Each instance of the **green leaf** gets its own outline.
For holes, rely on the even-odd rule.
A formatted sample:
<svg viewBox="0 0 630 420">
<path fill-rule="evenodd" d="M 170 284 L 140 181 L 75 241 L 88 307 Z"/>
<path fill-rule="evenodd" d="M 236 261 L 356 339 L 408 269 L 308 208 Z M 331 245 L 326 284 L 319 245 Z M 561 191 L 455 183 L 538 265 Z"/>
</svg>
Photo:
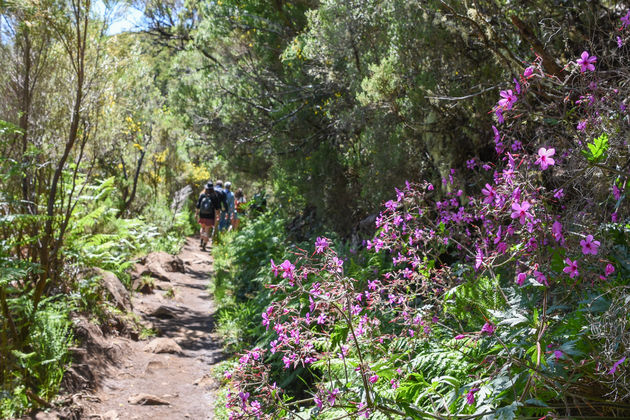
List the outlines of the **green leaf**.
<svg viewBox="0 0 630 420">
<path fill-rule="evenodd" d="M 608 139 L 608 134 L 604 133 L 593 140 L 593 142 L 587 144 L 587 149 L 582 150 L 582 154 L 586 157 L 589 162 L 594 163 L 600 161 L 604 157 L 604 153 L 608 150 L 609 146 Z"/>
</svg>

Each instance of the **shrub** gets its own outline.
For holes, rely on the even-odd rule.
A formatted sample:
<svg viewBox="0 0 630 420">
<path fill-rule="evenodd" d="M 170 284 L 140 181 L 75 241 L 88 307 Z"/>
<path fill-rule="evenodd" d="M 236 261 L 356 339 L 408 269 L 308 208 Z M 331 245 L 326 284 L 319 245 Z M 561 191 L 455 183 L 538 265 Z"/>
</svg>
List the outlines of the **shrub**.
<svg viewBox="0 0 630 420">
<path fill-rule="evenodd" d="M 293 258 L 270 263 L 276 280 L 266 286 L 275 293 L 273 301 L 262 313 L 261 322 L 274 337 L 268 346 L 259 346 L 245 352 L 230 375 L 235 390 L 228 396 L 233 418 L 278 418 L 301 413 L 326 418 L 340 416 L 436 418 L 456 416 L 508 418 L 554 414 L 570 416 L 577 412 L 604 415 L 628 415 L 626 405 L 615 403 L 628 397 L 626 356 L 629 334 L 624 322 L 616 326 L 612 319 L 628 317 L 621 302 L 627 302 L 628 248 L 623 234 L 628 228 L 628 206 L 622 206 L 627 189 L 627 148 L 628 118 L 625 101 L 628 95 L 625 71 L 596 73 L 594 63 L 615 63 L 614 52 L 602 60 L 585 52 L 568 67 L 563 80 L 545 73 L 538 57 L 512 86 L 503 90 L 493 111 L 498 127 L 493 127 L 497 158 L 495 162 L 468 161 L 473 177 L 461 176 L 454 169 L 443 181 L 443 194 L 428 182 L 408 183 L 385 205 L 376 222 L 379 231 L 366 247 L 393 260 L 392 269 L 365 279 L 348 276 L 346 261 L 330 247 L 330 240 L 318 237 L 313 254 L 302 250 Z M 309 397 L 293 402 L 290 392 L 274 381 L 274 362 L 280 357 L 287 376 L 304 369 L 311 374 Z"/>
</svg>

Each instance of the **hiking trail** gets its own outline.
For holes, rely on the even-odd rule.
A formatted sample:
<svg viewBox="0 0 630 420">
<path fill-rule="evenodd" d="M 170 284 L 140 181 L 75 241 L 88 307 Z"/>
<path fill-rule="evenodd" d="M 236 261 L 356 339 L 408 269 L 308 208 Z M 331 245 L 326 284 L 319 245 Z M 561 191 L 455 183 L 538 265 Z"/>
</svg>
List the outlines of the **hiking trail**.
<svg viewBox="0 0 630 420">
<path fill-rule="evenodd" d="M 214 419 L 215 391 L 219 385 L 210 376 L 211 368 L 224 359 L 220 338 L 214 331 L 214 319 L 215 305 L 206 288 L 212 274 L 212 259 L 209 253 L 200 250 L 198 239 L 189 237 L 178 256 L 184 264 L 184 273 L 174 272 L 164 272 L 165 277 L 157 281 L 155 290 L 149 294 L 135 293 L 132 299 L 133 310 L 140 318 L 149 323 L 159 332 L 157 337 L 136 341 L 116 337 L 113 342 L 121 348 L 120 356 L 115 364 L 107 369 L 107 374 L 98 380 L 95 388 L 89 397 L 83 401 L 83 413 L 81 418 L 111 420 L 153 419 Z M 174 293 L 168 292 L 171 287 Z"/>
</svg>

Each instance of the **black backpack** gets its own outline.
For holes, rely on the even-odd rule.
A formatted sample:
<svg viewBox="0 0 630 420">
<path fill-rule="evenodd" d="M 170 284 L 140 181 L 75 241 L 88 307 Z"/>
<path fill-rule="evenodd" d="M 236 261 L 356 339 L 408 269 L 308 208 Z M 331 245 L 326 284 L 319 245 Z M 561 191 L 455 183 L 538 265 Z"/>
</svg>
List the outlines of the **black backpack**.
<svg viewBox="0 0 630 420">
<path fill-rule="evenodd" d="M 210 196 L 206 194 L 205 193 L 202 197 L 200 204 L 200 213 L 203 214 L 213 214 L 215 209 L 214 210 L 214 205 L 212 200 Z"/>
</svg>

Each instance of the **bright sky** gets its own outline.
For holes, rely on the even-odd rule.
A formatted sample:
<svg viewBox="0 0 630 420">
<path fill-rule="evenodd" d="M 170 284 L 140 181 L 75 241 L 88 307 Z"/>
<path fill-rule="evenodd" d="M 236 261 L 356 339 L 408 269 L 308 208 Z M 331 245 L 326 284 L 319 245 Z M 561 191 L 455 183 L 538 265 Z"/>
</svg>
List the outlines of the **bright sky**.
<svg viewBox="0 0 630 420">
<path fill-rule="evenodd" d="M 129 31 L 137 31 L 144 28 L 143 13 L 134 7 L 128 5 L 121 1 L 114 7 L 113 12 L 109 11 L 111 24 L 107 32 L 108 35 L 113 35 Z M 103 0 L 97 0 L 94 4 L 94 11 L 101 16 L 105 13 L 105 8 Z M 110 4 L 115 3 L 110 0 Z"/>
</svg>

